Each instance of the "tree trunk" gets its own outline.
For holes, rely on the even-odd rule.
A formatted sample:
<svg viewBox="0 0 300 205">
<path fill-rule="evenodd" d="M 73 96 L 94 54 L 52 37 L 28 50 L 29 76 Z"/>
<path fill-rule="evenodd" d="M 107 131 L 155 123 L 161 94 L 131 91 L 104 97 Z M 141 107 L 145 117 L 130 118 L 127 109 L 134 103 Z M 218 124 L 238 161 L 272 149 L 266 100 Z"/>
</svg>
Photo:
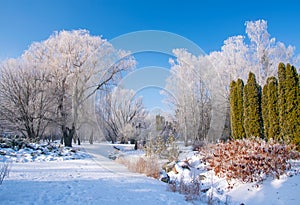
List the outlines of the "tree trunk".
<svg viewBox="0 0 300 205">
<path fill-rule="evenodd" d="M 89 143 L 92 144 L 93 144 L 94 139 L 93 138 L 93 129 L 89 138 Z"/>
<path fill-rule="evenodd" d="M 77 136 L 74 136 L 73 139 L 73 143 L 76 144 L 77 142 Z"/>
<path fill-rule="evenodd" d="M 67 127 L 63 126 L 62 128 L 63 132 L 64 144 L 66 147 L 72 147 L 72 140 L 75 133 L 75 128 L 74 124 L 73 124 L 71 129 Z"/>
</svg>

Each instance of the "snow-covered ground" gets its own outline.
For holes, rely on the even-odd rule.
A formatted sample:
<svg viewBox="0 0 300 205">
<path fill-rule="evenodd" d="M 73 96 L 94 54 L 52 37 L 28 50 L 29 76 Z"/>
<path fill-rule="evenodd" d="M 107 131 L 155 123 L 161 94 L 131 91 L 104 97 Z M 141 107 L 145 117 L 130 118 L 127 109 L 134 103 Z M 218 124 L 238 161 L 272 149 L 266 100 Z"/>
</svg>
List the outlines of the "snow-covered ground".
<svg viewBox="0 0 300 205">
<path fill-rule="evenodd" d="M 296 205 L 300 204 L 300 195 L 299 197 L 300 189 L 300 175 L 291 177 L 285 176 L 281 176 L 280 180 L 276 179 L 267 178 L 262 184 L 257 187 L 252 184 L 241 184 L 232 189 L 228 194 L 231 198 L 232 202 L 242 202 L 247 205 L 267 204 L 280 205 Z"/>
<path fill-rule="evenodd" d="M 17 154 L 13 154 L 11 167 L 9 175 L 0 186 L 0 204 L 105 204 L 157 204 L 204 204 L 204 200 L 200 201 L 186 202 L 184 196 L 167 190 L 168 185 L 155 179 L 149 178 L 143 175 L 129 172 L 123 165 L 118 164 L 107 158 L 113 150 L 112 145 L 104 144 L 98 144 L 90 145 L 86 144 L 80 147 L 75 147 L 76 152 L 62 150 L 61 154 L 54 156 L 50 152 L 47 156 L 40 155 L 31 159 L 32 155 L 24 150 Z M 208 190 L 205 194 L 212 196 L 215 204 L 242 204 L 282 204 L 295 205 L 300 203 L 300 175 L 299 171 L 300 161 L 294 161 L 292 166 L 296 169 L 288 175 L 284 175 L 277 179 L 268 178 L 258 185 L 254 184 L 236 182 L 232 189 L 228 189 L 228 184 L 225 179 L 214 176 L 213 172 L 201 168 L 201 164 L 197 164 L 196 154 L 192 159 L 191 164 L 204 176 L 202 180 L 202 189 Z M 176 175 L 169 174 L 171 178 L 181 178 L 181 174 L 191 178 L 192 172 L 183 168 L 180 173 Z M 7 154 L 5 160 L 9 160 Z M 134 154 L 131 150 L 130 154 Z"/>
<path fill-rule="evenodd" d="M 110 148 L 105 145 L 85 145 L 87 152 L 91 154 L 91 157 L 87 157 L 83 159 L 77 160 L 40 161 L 12 163 L 9 175 L 0 187 L 0 204 L 61 204 L 87 204 L 104 204 L 144 204 L 142 205 L 151 204 L 187 204 L 182 195 L 167 191 L 166 184 L 157 180 L 133 173 L 131 173 L 123 166 L 107 158 L 100 155 L 110 151 Z"/>
</svg>

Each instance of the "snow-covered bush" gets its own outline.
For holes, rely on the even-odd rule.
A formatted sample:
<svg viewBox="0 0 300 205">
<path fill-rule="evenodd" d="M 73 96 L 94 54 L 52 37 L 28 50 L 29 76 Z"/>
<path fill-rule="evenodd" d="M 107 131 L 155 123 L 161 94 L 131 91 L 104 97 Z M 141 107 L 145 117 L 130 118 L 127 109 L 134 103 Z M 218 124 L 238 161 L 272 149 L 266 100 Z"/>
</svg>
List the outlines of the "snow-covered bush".
<svg viewBox="0 0 300 205">
<path fill-rule="evenodd" d="M 300 155 L 292 145 L 279 144 L 271 140 L 268 142 L 258 138 L 235 140 L 208 146 L 199 151 L 205 156 L 201 159 L 208 165 L 208 169 L 213 169 L 217 176 L 226 178 L 229 184 L 231 179 L 236 179 L 245 182 L 260 182 L 267 176 L 272 176 L 277 178 L 291 168 L 289 161 L 291 159 L 299 159 Z"/>
<path fill-rule="evenodd" d="M 16 136 L 12 136 L 8 138 L 0 137 L 0 148 L 11 148 L 17 150 L 21 149 L 21 148 L 25 147 L 29 144 L 30 144 L 29 140 L 28 139 Z"/>
<path fill-rule="evenodd" d="M 29 143 L 25 141 L 20 143 L 16 146 L 16 142 L 11 144 L 9 140 L 8 142 L 0 143 L 0 162 L 4 162 L 8 161 L 15 162 L 22 162 L 45 161 L 69 160 L 82 159 L 89 157 L 89 155 L 83 151 L 81 151 L 79 147 L 66 147 L 62 146 L 57 142 L 45 143 L 43 144 Z"/>
<path fill-rule="evenodd" d="M 168 187 L 170 191 L 175 192 L 179 192 L 180 194 L 184 194 L 187 201 L 191 201 L 195 200 L 199 198 L 201 193 L 201 181 L 199 177 L 195 175 L 194 175 L 191 180 L 191 181 L 186 182 L 183 178 L 179 181 L 174 181 L 170 183 Z"/>
<path fill-rule="evenodd" d="M 177 161 L 179 156 L 179 149 L 175 141 L 175 139 L 174 135 L 170 134 L 166 142 L 164 140 L 162 137 L 163 136 L 158 135 L 155 139 L 149 139 L 144 148 L 145 155 L 148 157 L 152 157 L 155 156 L 159 158 L 160 159 L 167 159 L 171 162 L 173 161 Z"/>
</svg>

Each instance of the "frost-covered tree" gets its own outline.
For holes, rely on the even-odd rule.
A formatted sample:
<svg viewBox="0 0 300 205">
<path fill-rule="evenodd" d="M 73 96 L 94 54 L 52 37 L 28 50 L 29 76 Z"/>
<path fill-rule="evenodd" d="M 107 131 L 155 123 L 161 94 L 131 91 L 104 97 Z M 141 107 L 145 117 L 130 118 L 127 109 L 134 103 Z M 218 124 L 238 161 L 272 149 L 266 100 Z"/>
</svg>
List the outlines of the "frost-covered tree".
<svg viewBox="0 0 300 205">
<path fill-rule="evenodd" d="M 258 83 L 263 85 L 268 76 L 271 76 L 276 73 L 278 63 L 281 62 L 286 62 L 284 63 L 290 62 L 294 63 L 294 52 L 295 48 L 291 46 L 286 47 L 282 42 L 276 42 L 275 38 L 271 38 L 271 37 L 267 30 L 267 21 L 263 20 L 259 20 L 255 21 L 248 21 L 245 23 L 246 27 L 246 32 L 248 37 L 250 41 L 250 52 L 251 56 L 252 68 L 258 77 Z"/>
<path fill-rule="evenodd" d="M 174 107 L 179 128 L 179 133 L 183 138 L 186 146 L 189 141 L 193 142 L 206 139 L 210 124 L 211 98 L 208 85 L 204 82 L 205 76 L 205 72 L 207 69 L 205 58 L 201 56 L 197 57 L 189 53 L 184 49 L 175 49 L 173 52 L 176 59 L 171 61 L 171 74 L 167 81 L 165 89 L 169 93 L 165 93 L 169 101 Z"/>
<path fill-rule="evenodd" d="M 136 98 L 134 91 L 120 88 L 115 88 L 110 92 L 104 93 L 99 97 L 99 101 L 97 105 L 97 116 L 99 120 L 100 126 L 108 140 L 112 141 L 112 144 L 118 140 L 125 142 L 130 138 L 134 138 L 135 132 L 138 128 L 144 124 L 144 121 L 147 115 L 147 113 L 143 105 L 141 97 Z"/>
<path fill-rule="evenodd" d="M 53 86 L 50 73 L 42 69 L 36 69 L 35 65 L 24 61 L 21 59 L 11 59 L 2 63 L 1 67 L 0 88 L 0 118 L 2 122 L 5 122 L 6 127 L 5 129 L 13 133 L 20 133 L 32 141 L 37 141 L 42 137 L 45 130 L 52 120 L 52 115 L 54 111 L 54 99 L 51 93 Z"/>
<path fill-rule="evenodd" d="M 112 82 L 122 71 L 126 70 L 134 65 L 134 60 L 130 57 L 124 60 L 119 60 L 128 55 L 128 53 L 114 49 L 112 45 L 105 40 L 98 36 L 91 36 L 87 30 L 76 30 L 72 31 L 66 31 L 56 32 L 46 40 L 38 43 L 33 43 L 25 53 L 23 57 L 41 67 L 48 68 L 52 75 L 52 82 L 56 85 L 53 90 L 53 94 L 56 98 L 57 110 L 57 117 L 56 121 L 61 128 L 65 145 L 72 146 L 72 140 L 79 128 L 85 118 L 86 113 L 85 105 L 91 105 L 86 101 L 94 99 L 89 98 L 97 91 L 101 89 L 106 85 Z M 92 119 L 92 113 L 89 113 L 89 118 Z"/>
<path fill-rule="evenodd" d="M 249 60 L 249 46 L 245 42 L 245 37 L 240 35 L 231 37 L 224 41 L 224 45 L 221 47 L 221 51 L 215 51 L 210 53 L 207 57 L 212 63 L 216 68 L 220 76 L 223 81 L 224 87 L 227 88 L 231 81 L 241 77 L 242 81 L 247 79 L 248 72 L 250 71 L 251 63 Z"/>
<path fill-rule="evenodd" d="M 245 23 L 247 36 L 233 36 L 224 41 L 224 45 L 222 46 L 221 51 L 216 51 L 209 54 L 208 58 L 218 71 L 223 81 L 225 86 L 228 90 L 230 82 L 240 77 L 244 81 L 246 81 L 249 72 L 253 72 L 257 77 L 257 82 L 261 85 L 265 85 L 267 77 L 276 75 L 277 65 L 281 62 L 294 64 L 298 65 L 300 57 L 295 55 L 295 47 L 291 46 L 285 46 L 285 44 L 276 40 L 275 38 L 271 38 L 271 36 L 268 32 L 267 21 L 263 20 L 258 20 L 256 21 L 248 21 Z"/>
</svg>

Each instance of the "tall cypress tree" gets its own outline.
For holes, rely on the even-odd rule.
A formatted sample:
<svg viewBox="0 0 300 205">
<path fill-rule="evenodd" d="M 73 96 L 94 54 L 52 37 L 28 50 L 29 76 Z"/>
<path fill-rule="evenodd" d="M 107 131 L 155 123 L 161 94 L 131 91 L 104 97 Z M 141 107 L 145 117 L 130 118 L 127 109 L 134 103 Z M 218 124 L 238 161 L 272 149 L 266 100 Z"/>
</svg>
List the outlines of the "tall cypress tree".
<svg viewBox="0 0 300 205">
<path fill-rule="evenodd" d="M 267 94 L 268 104 L 267 102 L 268 117 L 267 121 L 268 125 L 267 137 L 268 139 L 272 138 L 276 140 L 277 141 L 279 141 L 279 121 L 278 94 L 278 83 L 276 78 L 275 77 L 271 77 L 267 79 Z M 266 122 L 264 119 L 264 126 Z"/>
<path fill-rule="evenodd" d="M 253 137 L 251 136 L 259 137 L 263 137 L 263 124 L 261 110 L 261 87 L 257 84 L 256 79 L 254 74 L 250 72 L 249 74 L 247 83 L 244 88 L 244 125 L 246 136 L 247 137 Z"/>
<path fill-rule="evenodd" d="M 231 133 L 231 135 L 235 140 L 237 136 L 236 126 L 237 122 L 236 118 L 237 108 L 237 86 L 236 82 L 233 80 L 230 84 L 230 117 Z"/>
<path fill-rule="evenodd" d="M 300 105 L 300 72 L 298 75 L 298 120 L 297 120 L 298 122 L 296 132 L 299 134 L 300 132 L 300 107 L 299 109 Z M 297 146 L 297 150 L 300 151 L 300 142 L 299 135 L 298 136 L 294 141 L 294 142 Z"/>
<path fill-rule="evenodd" d="M 264 134 L 265 138 L 269 139 L 269 137 L 268 135 L 270 126 L 269 113 L 268 102 L 269 104 L 268 93 L 268 81 L 267 79 L 267 84 L 264 85 L 262 92 L 262 103 L 261 108 L 262 106 L 262 114 L 264 129 Z"/>
<path fill-rule="evenodd" d="M 287 133 L 286 127 L 287 122 L 286 119 L 287 115 L 286 104 L 286 69 L 284 64 L 283 63 L 279 63 L 278 68 L 278 103 L 279 119 L 280 137 L 279 135 L 280 140 L 283 140 Z"/>
<path fill-rule="evenodd" d="M 298 145 L 300 145 L 300 137 L 299 126 L 300 121 L 299 114 L 299 107 L 300 105 L 298 101 L 299 101 L 299 81 L 298 74 L 295 67 L 290 65 L 291 64 L 287 64 L 286 69 L 286 108 L 287 114 L 288 114 L 286 119 L 287 121 L 286 138 L 290 141 Z"/>
<path fill-rule="evenodd" d="M 300 131 L 300 72 L 298 75 L 298 118 L 297 122 L 298 122 L 297 126 L 296 131 L 298 134 L 298 135 L 294 140 L 294 142 L 297 146 L 297 150 L 300 151 L 300 141 L 299 137 Z"/>
<path fill-rule="evenodd" d="M 244 126 L 244 104 L 243 100 L 244 92 L 244 82 L 240 79 L 238 79 L 236 84 L 237 106 L 236 121 L 237 119 L 236 126 L 237 138 L 241 139 L 246 137 Z"/>
<path fill-rule="evenodd" d="M 241 139 L 245 137 L 244 124 L 243 102 L 243 94 L 244 84 L 242 80 L 238 79 L 236 82 L 232 81 L 230 85 L 230 110 L 231 130 L 231 134 L 234 139 Z"/>
</svg>

